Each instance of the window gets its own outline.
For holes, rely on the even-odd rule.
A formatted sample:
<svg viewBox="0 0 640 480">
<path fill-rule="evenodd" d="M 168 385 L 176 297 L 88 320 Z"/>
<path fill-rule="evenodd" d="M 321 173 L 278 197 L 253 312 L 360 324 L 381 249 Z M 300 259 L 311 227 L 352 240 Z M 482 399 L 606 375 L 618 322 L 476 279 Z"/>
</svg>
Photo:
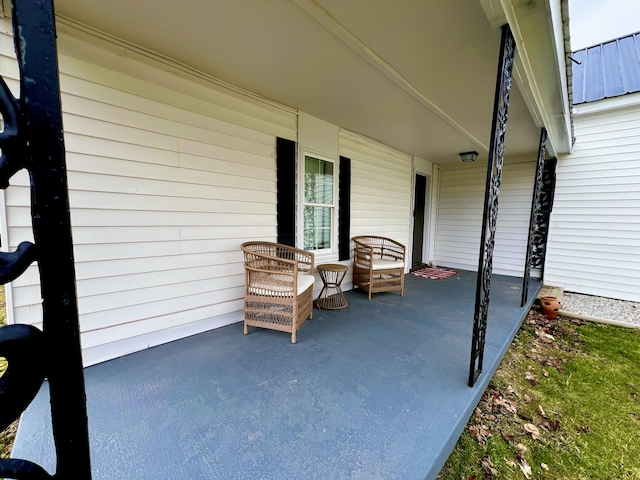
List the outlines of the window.
<svg viewBox="0 0 640 480">
<path fill-rule="evenodd" d="M 303 192 L 302 219 L 302 248 L 319 253 L 335 253 L 336 195 L 336 162 L 325 158 L 304 154 L 303 169 L 303 180 L 302 184 Z"/>
</svg>

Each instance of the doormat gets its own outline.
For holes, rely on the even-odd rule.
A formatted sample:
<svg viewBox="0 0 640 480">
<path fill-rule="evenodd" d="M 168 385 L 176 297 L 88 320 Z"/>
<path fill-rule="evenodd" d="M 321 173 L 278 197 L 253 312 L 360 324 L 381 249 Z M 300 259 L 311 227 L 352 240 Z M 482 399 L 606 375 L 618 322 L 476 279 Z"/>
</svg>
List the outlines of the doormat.
<svg viewBox="0 0 640 480">
<path fill-rule="evenodd" d="M 427 268 L 429 267 L 411 272 L 414 275 L 430 279 L 445 279 L 457 273 L 456 271 L 439 268 Z"/>
</svg>

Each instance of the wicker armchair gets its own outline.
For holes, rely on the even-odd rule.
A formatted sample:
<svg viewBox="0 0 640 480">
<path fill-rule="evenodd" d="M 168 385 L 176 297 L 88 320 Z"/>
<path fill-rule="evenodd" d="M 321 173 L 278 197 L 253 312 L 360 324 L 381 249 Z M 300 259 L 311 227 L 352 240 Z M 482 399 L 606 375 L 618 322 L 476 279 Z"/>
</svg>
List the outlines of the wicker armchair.
<svg viewBox="0 0 640 480">
<path fill-rule="evenodd" d="M 353 284 L 368 292 L 370 301 L 372 293 L 400 290 L 402 297 L 404 293 L 404 282 L 406 247 L 397 241 L 387 238 L 375 236 L 358 236 L 353 238 L 354 244 L 354 261 Z"/>
<path fill-rule="evenodd" d="M 314 254 L 285 245 L 268 242 L 248 242 L 241 245 L 245 259 L 245 274 L 244 334 L 249 334 L 249 325 L 292 333 L 291 342 L 296 344 L 296 333 L 307 318 L 312 319 L 314 273 Z"/>
</svg>

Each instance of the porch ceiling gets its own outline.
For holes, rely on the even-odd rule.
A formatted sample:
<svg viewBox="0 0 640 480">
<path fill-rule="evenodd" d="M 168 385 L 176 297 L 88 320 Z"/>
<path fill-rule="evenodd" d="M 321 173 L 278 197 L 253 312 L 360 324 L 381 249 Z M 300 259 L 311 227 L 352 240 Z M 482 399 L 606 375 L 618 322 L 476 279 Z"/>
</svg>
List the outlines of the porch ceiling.
<svg viewBox="0 0 640 480">
<path fill-rule="evenodd" d="M 227 82 L 392 146 L 400 150 L 440 163 L 459 161 L 458 152 L 477 149 L 485 158 L 488 149 L 500 36 L 487 19 L 478 0 L 404 0 L 400 3 L 381 0 L 269 0 L 185 0 L 181 2 L 164 2 L 160 8 L 155 0 L 103 2 L 99 0 L 56 0 L 57 13 L 149 50 L 162 54 Z M 519 91 L 515 87 L 512 91 L 507 142 L 507 156 L 536 154 L 539 132 Z"/>
</svg>

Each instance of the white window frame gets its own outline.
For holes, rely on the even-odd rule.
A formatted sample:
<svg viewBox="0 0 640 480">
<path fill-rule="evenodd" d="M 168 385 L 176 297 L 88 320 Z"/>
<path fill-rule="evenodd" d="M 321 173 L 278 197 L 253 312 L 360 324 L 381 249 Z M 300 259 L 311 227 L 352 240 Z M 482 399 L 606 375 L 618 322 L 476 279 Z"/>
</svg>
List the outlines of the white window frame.
<svg viewBox="0 0 640 480">
<path fill-rule="evenodd" d="M 319 153 L 309 149 L 302 148 L 299 150 L 297 174 L 297 204 L 296 208 L 297 218 L 297 247 L 304 250 L 304 211 L 305 201 L 304 188 L 305 158 L 306 156 L 333 163 L 333 212 L 330 239 L 331 237 L 331 245 L 329 249 L 315 250 L 310 250 L 315 254 L 315 264 L 333 261 L 338 261 L 339 256 L 338 251 L 338 219 L 339 201 L 338 197 L 339 189 L 338 185 L 339 175 L 339 159 Z"/>
</svg>

